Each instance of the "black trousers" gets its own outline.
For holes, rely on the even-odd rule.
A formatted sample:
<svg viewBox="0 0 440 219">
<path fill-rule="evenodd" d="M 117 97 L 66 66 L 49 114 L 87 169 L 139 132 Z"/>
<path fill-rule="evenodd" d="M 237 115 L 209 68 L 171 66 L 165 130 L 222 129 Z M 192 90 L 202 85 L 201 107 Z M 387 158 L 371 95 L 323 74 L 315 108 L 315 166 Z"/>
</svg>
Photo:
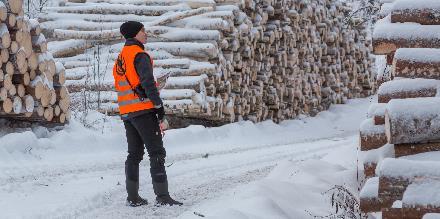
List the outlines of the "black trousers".
<svg viewBox="0 0 440 219">
<path fill-rule="evenodd" d="M 164 148 L 158 119 L 155 113 L 151 112 L 152 113 L 146 113 L 129 119 L 124 121 L 128 146 L 128 156 L 125 165 L 126 180 L 139 181 L 139 163 L 142 161 L 144 153 L 144 147 L 146 148 L 150 159 L 150 171 L 153 182 L 161 183 L 167 181 L 166 171 L 164 166 L 166 154 L 165 148 Z"/>
</svg>

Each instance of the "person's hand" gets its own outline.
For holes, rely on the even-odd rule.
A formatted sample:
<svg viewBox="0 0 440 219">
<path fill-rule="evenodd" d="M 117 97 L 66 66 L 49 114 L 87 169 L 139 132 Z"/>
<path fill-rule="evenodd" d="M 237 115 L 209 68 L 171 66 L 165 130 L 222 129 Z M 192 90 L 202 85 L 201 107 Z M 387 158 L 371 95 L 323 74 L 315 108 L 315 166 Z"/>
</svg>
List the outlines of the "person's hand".
<svg viewBox="0 0 440 219">
<path fill-rule="evenodd" d="M 167 119 L 163 119 L 160 123 L 160 128 L 162 136 L 162 139 L 165 135 L 165 130 L 167 130 L 169 126 Z"/>
<path fill-rule="evenodd" d="M 159 122 L 160 122 L 164 119 L 165 113 L 164 107 L 162 105 L 160 108 L 156 108 L 156 112 Z"/>
<path fill-rule="evenodd" d="M 161 129 L 165 131 L 166 130 L 169 128 L 169 124 L 167 119 L 165 118 L 161 121 L 160 125 Z"/>
</svg>

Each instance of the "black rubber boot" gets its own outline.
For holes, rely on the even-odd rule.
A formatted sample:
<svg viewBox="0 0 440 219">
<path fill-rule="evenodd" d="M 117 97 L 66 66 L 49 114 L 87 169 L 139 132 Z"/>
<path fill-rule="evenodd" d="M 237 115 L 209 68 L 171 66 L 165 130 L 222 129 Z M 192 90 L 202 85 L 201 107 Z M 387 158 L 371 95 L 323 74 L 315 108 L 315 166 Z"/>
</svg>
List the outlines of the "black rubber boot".
<svg viewBox="0 0 440 219">
<path fill-rule="evenodd" d="M 139 196 L 138 192 L 139 188 L 139 182 L 134 181 L 130 180 L 126 180 L 126 188 L 128 196 L 127 197 L 127 205 L 131 206 L 132 207 L 136 207 L 149 204 L 148 203 L 148 201 Z"/>
<path fill-rule="evenodd" d="M 171 205 L 169 206 L 178 205 L 180 206 L 184 204 L 182 203 L 177 201 L 170 197 L 169 193 L 168 192 L 168 184 L 166 180 L 165 182 L 161 183 L 153 182 L 153 188 L 156 195 L 156 201 L 158 205 Z"/>
</svg>

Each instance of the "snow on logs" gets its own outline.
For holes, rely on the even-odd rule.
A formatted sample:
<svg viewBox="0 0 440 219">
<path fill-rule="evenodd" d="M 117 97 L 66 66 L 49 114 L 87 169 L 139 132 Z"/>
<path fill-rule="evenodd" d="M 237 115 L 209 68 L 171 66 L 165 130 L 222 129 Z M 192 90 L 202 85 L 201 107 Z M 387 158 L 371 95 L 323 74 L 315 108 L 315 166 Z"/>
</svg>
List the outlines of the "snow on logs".
<svg viewBox="0 0 440 219">
<path fill-rule="evenodd" d="M 440 25 L 440 16 L 438 15 L 440 12 L 440 2 L 436 0 L 425 0 L 421 1 L 405 0 L 398 0 L 393 5 L 393 9 L 391 12 L 391 23 L 402 23 L 407 22 L 418 23 L 424 25 Z"/>
<path fill-rule="evenodd" d="M 378 90 L 378 103 L 387 103 L 393 99 L 401 99 L 423 97 L 432 97 L 436 96 L 438 87 L 440 86 L 440 80 L 417 78 L 413 79 L 405 78 L 397 79 L 383 83 Z"/>
<path fill-rule="evenodd" d="M 433 0 L 416 1 L 408 0 L 399 0 L 382 5 L 382 16 L 383 18 L 376 23 L 373 34 L 373 50 L 375 54 L 382 55 L 389 54 L 395 51 L 399 48 L 438 48 L 440 44 L 439 37 L 438 36 L 440 32 L 440 19 L 438 15 L 440 10 L 440 5 L 439 1 Z"/>
<path fill-rule="evenodd" d="M 397 0 L 379 0 L 378 2 L 382 4 L 392 3 L 396 1 Z"/>
<path fill-rule="evenodd" d="M 419 180 L 416 180 L 409 185 L 403 194 L 402 201 L 402 210 L 403 218 L 422 218 L 425 214 L 430 213 L 440 213 L 440 199 L 438 195 L 435 195 L 440 188 L 440 181 L 438 178 L 432 179 L 428 178 L 424 178 Z"/>
<path fill-rule="evenodd" d="M 400 99 L 394 99 L 389 102 L 385 113 L 385 129 L 388 142 L 392 144 L 413 143 L 422 143 L 440 141 L 440 136 L 437 134 L 440 133 L 440 121 L 439 117 L 440 113 L 440 108 L 438 107 L 440 103 L 440 98 L 432 97 L 428 97 L 424 98 Z"/>
<path fill-rule="evenodd" d="M 390 157 L 394 157 L 394 145 L 390 144 L 386 144 L 379 148 L 366 151 L 361 151 L 360 154 L 360 161 L 361 159 L 364 165 L 364 173 L 367 178 L 375 176 L 375 171 L 377 164 L 381 162 L 384 159 Z"/>
<path fill-rule="evenodd" d="M 378 13 L 378 17 L 379 19 L 383 19 L 384 18 L 390 14 L 393 8 L 394 4 L 395 3 L 383 3 L 380 8 L 379 12 Z"/>
<path fill-rule="evenodd" d="M 381 163 L 378 169 L 379 179 L 379 187 L 378 196 L 382 203 L 382 208 L 391 207 L 393 203 L 397 200 L 402 200 L 405 191 L 409 185 L 415 181 L 422 179 L 438 179 L 440 176 L 440 172 L 438 171 L 440 167 L 440 162 L 434 161 L 426 161 L 412 160 L 389 158 L 385 158 Z"/>
<path fill-rule="evenodd" d="M 385 123 L 385 114 L 386 104 L 384 103 L 375 103 L 371 105 L 370 106 L 368 110 L 368 118 L 373 118 L 374 120 L 374 125 L 384 125 Z"/>
<path fill-rule="evenodd" d="M 181 0 L 147 0 L 149 1 L 143 0 L 88 0 L 88 2 L 101 3 L 109 3 L 124 4 L 128 3 L 134 5 L 151 5 L 149 6 L 160 5 L 164 6 L 167 5 L 174 5 L 178 4 L 182 2 Z M 186 0 L 185 3 L 192 8 L 209 7 L 213 7 L 216 5 L 215 1 L 211 0 Z"/>
<path fill-rule="evenodd" d="M 422 25 L 414 23 L 390 23 L 390 17 L 388 16 L 381 20 L 377 23 L 374 29 L 373 36 L 373 52 L 378 55 L 383 55 L 388 54 L 394 52 L 399 48 L 440 48 L 440 38 L 438 37 L 440 33 L 440 25 Z"/>
<path fill-rule="evenodd" d="M 343 103 L 349 98 L 371 95 L 375 90 L 374 75 L 371 71 L 370 42 L 363 27 L 357 28 L 343 26 L 344 13 L 351 9 L 346 5 L 323 0 L 315 1 L 311 4 L 296 1 L 270 2 L 250 1 L 240 2 L 186 1 L 162 0 L 146 1 L 95 0 L 84 3 L 66 3 L 65 6 L 48 8 L 49 14 L 41 16 L 43 32 L 52 33 L 49 37 L 48 49 L 67 65 L 66 77 L 69 90 L 76 92 L 82 89 L 106 91 L 111 91 L 111 84 L 106 82 L 103 86 L 84 85 L 84 81 L 88 66 L 84 60 L 66 58 L 83 52 L 96 42 L 106 44 L 120 40 L 119 30 L 114 28 L 128 18 L 143 22 L 149 37 L 146 47 L 155 61 L 155 74 L 171 75 L 162 92 L 167 113 L 181 117 L 198 118 L 223 123 L 246 119 L 256 122 L 271 119 L 277 122 L 304 114 L 314 115 L 318 112 L 327 109 L 331 103 Z M 117 109 L 113 102 L 106 105 L 106 113 Z M 128 15 L 121 16 L 122 11 Z M 65 23 L 67 27 L 60 26 Z"/>
<path fill-rule="evenodd" d="M 362 151 L 368 151 L 366 150 L 376 149 L 381 147 L 387 143 L 387 139 L 385 133 L 385 126 L 383 125 L 375 125 L 374 122 L 373 118 L 370 118 L 363 121 L 360 127 L 360 147 Z"/>
<path fill-rule="evenodd" d="M 360 192 L 360 208 L 362 212 L 375 212 L 380 211 L 381 207 L 381 204 L 379 199 L 378 198 L 379 177 L 373 177 L 368 179 Z"/>
<path fill-rule="evenodd" d="M 83 52 L 87 49 L 92 48 L 94 45 L 93 41 L 80 40 L 74 39 L 70 39 L 72 40 L 54 41 L 47 43 L 47 48 L 52 54 L 55 58 L 72 56 Z"/>
<path fill-rule="evenodd" d="M 360 159 L 364 165 L 364 174 L 367 181 L 363 187 L 360 193 L 360 207 L 362 212 L 366 213 L 371 212 L 375 212 L 380 211 L 382 205 L 381 200 L 378 196 L 379 184 L 379 178 L 376 173 L 377 166 L 381 164 L 384 159 L 394 157 L 394 145 L 390 144 L 386 144 L 379 148 L 366 151 L 361 151 L 359 154 Z"/>
<path fill-rule="evenodd" d="M 80 5 L 80 4 L 68 7 L 46 7 L 49 12 L 67 13 L 82 14 L 129 14 L 149 16 L 159 16 L 171 11 L 185 11 L 191 9 L 187 4 L 178 4 L 166 6 L 153 6 L 137 5 L 136 7 L 132 7 L 132 5 L 126 4 L 120 4 L 98 3 L 90 3 L 86 5 Z"/>
<path fill-rule="evenodd" d="M 22 7 L 23 1 L 19 0 L 9 0 L 6 4 L 0 3 L 0 36 L 1 60 L 2 66 L 0 72 L 0 118 L 13 119 L 34 122 L 63 124 L 70 118 L 70 101 L 66 87 L 64 86 L 65 80 L 65 73 L 61 63 L 56 64 L 53 57 L 47 51 L 47 43 L 36 20 L 23 19 L 23 11 Z M 5 8 L 7 19 L 3 19 L 4 15 Z"/>
<path fill-rule="evenodd" d="M 183 42 L 179 42 L 159 43 L 154 42 L 147 44 L 147 48 L 153 50 L 162 50 L 170 53 L 175 56 L 179 56 L 195 58 L 208 58 L 208 59 L 217 57 L 218 53 L 218 48 L 214 44 L 208 43 L 201 43 Z"/>
<path fill-rule="evenodd" d="M 409 49 L 405 48 L 401 48 L 396 51 L 393 62 L 392 68 L 395 76 L 398 77 L 415 78 L 419 78 L 440 79 L 440 49 L 424 48 L 415 48 Z"/>
</svg>

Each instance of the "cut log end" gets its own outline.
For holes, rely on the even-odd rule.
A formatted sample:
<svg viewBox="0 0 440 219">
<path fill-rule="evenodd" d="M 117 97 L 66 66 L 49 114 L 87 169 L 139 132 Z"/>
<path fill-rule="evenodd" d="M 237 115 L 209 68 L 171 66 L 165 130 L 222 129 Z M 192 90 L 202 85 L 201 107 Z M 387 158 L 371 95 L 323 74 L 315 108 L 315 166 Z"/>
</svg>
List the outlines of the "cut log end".
<svg viewBox="0 0 440 219">
<path fill-rule="evenodd" d="M 14 96 L 13 103 L 13 112 L 16 114 L 20 114 L 22 111 L 22 105 L 23 107 L 22 101 L 20 97 L 16 96 L 15 98 Z"/>
<path fill-rule="evenodd" d="M 3 100 L 3 109 L 5 113 L 11 113 L 13 109 L 13 103 L 11 99 L 9 98 L 5 98 L 7 99 Z"/>
<path fill-rule="evenodd" d="M 9 9 L 10 9 L 12 13 L 17 14 L 22 14 L 23 12 L 23 0 L 8 0 Z"/>
</svg>

